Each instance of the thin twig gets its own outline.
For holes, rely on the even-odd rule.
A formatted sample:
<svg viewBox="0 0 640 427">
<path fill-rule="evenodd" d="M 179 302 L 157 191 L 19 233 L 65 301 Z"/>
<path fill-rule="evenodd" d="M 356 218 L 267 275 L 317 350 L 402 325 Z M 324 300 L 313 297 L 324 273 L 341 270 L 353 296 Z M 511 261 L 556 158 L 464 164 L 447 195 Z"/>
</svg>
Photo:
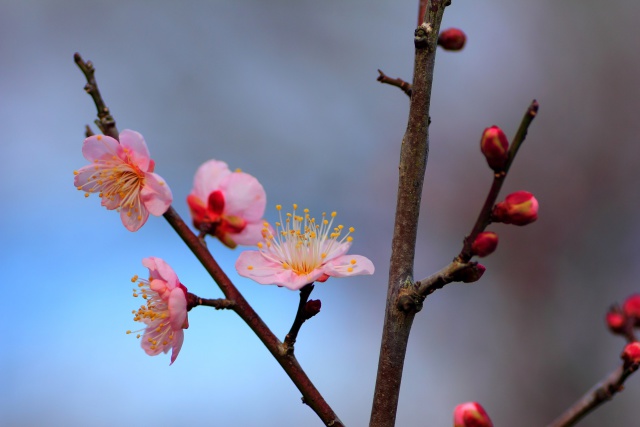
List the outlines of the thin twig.
<svg viewBox="0 0 640 427">
<path fill-rule="evenodd" d="M 425 9 L 424 18 L 414 34 L 415 57 L 412 90 L 407 128 L 401 145 L 398 190 L 385 316 L 382 335 L 380 355 L 370 422 L 370 427 L 393 427 L 395 423 L 401 381 L 409 334 L 415 314 L 414 310 L 404 311 L 397 304 L 402 289 L 413 286 L 413 269 L 418 219 L 420 210 L 421 196 L 429 148 L 428 135 L 430 102 L 438 34 L 447 0 L 430 0 Z"/>
<path fill-rule="evenodd" d="M 547 426 L 550 427 L 568 427 L 574 425 L 592 411 L 604 403 L 612 399 L 614 395 L 623 390 L 623 384 L 630 375 L 638 369 L 638 364 L 631 364 L 625 367 L 624 364 L 617 369 L 583 396 L 568 409 L 559 417 Z"/>
<path fill-rule="evenodd" d="M 287 354 L 293 354 L 294 350 L 294 346 L 300 329 L 303 323 L 311 317 L 306 309 L 306 304 L 310 295 L 314 288 L 314 284 L 309 284 L 300 289 L 300 297 L 299 304 L 295 318 L 291 328 L 289 332 L 284 339 L 283 346 Z"/>
<path fill-rule="evenodd" d="M 187 296 L 187 310 L 189 311 L 193 308 L 199 306 L 206 306 L 215 308 L 216 310 L 227 309 L 233 309 L 235 306 L 235 301 L 228 299 L 210 299 L 202 298 L 188 291 Z"/>
<path fill-rule="evenodd" d="M 119 135 L 114 118 L 112 116 L 109 109 L 106 105 L 101 96 L 95 76 L 95 70 L 91 61 L 84 61 L 79 53 L 74 53 L 74 60 L 85 76 L 87 83 L 85 86 L 85 90 L 92 98 L 97 109 L 97 114 L 98 118 L 95 122 L 103 134 L 111 137 L 117 140 Z"/>
<path fill-rule="evenodd" d="M 471 233 L 465 237 L 463 247 L 456 260 L 463 263 L 468 262 L 472 256 L 471 246 L 476 237 L 490 224 L 492 211 L 500 191 L 508 173 L 510 167 L 515 158 L 516 154 L 526 137 L 529 126 L 537 114 L 539 106 L 537 101 L 533 100 L 523 117 L 519 128 L 509 148 L 509 157 L 504 169 L 502 172 L 495 174 L 492 184 L 484 204 L 472 229 Z"/>
<path fill-rule="evenodd" d="M 337 427 L 345 427 L 308 377 L 294 356 L 282 351 L 282 344 L 249 304 L 217 263 L 206 247 L 201 241 L 191 230 L 174 209 L 171 205 L 163 216 L 187 245 L 221 289 L 227 299 L 234 303 L 231 308 L 239 315 L 258 337 L 284 370 L 302 394 L 302 399 L 318 416 L 326 426 Z M 103 101 L 94 77 L 94 69 L 91 62 L 84 62 L 80 55 L 76 53 L 73 58 L 84 74 L 88 82 L 84 89 L 90 94 L 96 105 L 99 118 L 96 122 L 105 135 L 118 139 L 118 134 L 115 123 Z"/>
<path fill-rule="evenodd" d="M 379 75 L 376 80 L 384 84 L 388 84 L 399 88 L 411 99 L 412 91 L 411 84 L 399 78 L 390 78 L 379 69 L 378 68 Z"/>
</svg>

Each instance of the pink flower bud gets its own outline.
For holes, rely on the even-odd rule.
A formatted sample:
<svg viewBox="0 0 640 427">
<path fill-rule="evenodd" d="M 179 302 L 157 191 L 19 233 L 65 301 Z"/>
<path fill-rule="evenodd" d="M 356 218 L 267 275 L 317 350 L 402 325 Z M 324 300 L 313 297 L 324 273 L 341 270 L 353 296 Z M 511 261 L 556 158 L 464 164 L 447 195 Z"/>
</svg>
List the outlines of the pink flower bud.
<svg viewBox="0 0 640 427">
<path fill-rule="evenodd" d="M 456 51 L 461 50 L 464 46 L 466 41 L 466 37 L 465 33 L 461 30 L 456 28 L 449 28 L 440 32 L 438 40 L 438 45 L 440 45 L 443 49 L 447 50 Z"/>
<path fill-rule="evenodd" d="M 466 402 L 468 403 L 461 404 L 456 407 L 454 411 L 454 427 L 493 427 L 493 423 L 484 409 L 481 405 L 475 402 Z"/>
<path fill-rule="evenodd" d="M 477 281 L 481 278 L 484 273 L 486 269 L 483 265 L 476 263 L 470 263 L 470 265 L 465 268 L 460 270 L 453 274 L 453 281 L 456 282 L 471 283 Z"/>
<path fill-rule="evenodd" d="M 498 172 L 503 170 L 508 160 L 509 155 L 508 151 L 509 147 L 509 143 L 505 134 L 498 126 L 492 126 L 484 130 L 481 140 L 481 151 L 484 155 L 491 169 Z"/>
<path fill-rule="evenodd" d="M 635 326 L 640 326 L 640 294 L 635 294 L 628 297 L 625 301 L 622 309 L 625 315 L 630 318 L 634 319 Z"/>
<path fill-rule="evenodd" d="M 497 204 L 494 208 L 492 214 L 492 221 L 522 226 L 534 222 L 538 216 L 538 202 L 535 197 L 531 193 L 524 191 L 518 191 L 508 195 L 504 201 Z"/>
<path fill-rule="evenodd" d="M 621 356 L 624 362 L 625 366 L 633 364 L 640 364 L 640 342 L 635 341 L 629 344 L 627 344 L 622 353 Z"/>
<path fill-rule="evenodd" d="M 610 331 L 616 334 L 624 334 L 626 328 L 627 318 L 618 306 L 612 306 L 606 315 L 606 322 L 608 327 Z"/>
<path fill-rule="evenodd" d="M 472 244 L 471 249 L 472 254 L 480 257 L 484 257 L 494 252 L 497 247 L 498 243 L 498 235 L 493 232 L 480 232 Z"/>
</svg>

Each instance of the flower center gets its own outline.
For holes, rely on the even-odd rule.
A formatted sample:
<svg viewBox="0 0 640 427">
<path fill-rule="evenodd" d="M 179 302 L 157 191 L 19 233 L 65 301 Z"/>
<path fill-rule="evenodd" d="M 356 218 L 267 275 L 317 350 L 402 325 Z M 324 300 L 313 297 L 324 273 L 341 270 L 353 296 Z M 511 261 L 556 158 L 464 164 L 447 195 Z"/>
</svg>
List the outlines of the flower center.
<svg viewBox="0 0 640 427">
<path fill-rule="evenodd" d="M 275 206 L 279 213 L 280 221 L 275 223 L 276 227 L 275 232 L 265 221 L 262 233 L 264 241 L 258 243 L 259 250 L 267 259 L 281 264 L 283 268 L 290 269 L 299 275 L 307 274 L 324 264 L 328 260 L 332 259 L 337 251 L 341 250 L 345 242 L 350 242 L 354 239 L 349 235 L 354 232 L 354 228 L 350 227 L 345 235 L 342 235 L 344 225 L 332 226 L 337 213 L 333 212 L 328 216 L 324 212 L 320 221 L 310 216 L 308 209 L 303 209 L 303 216 L 295 214 L 299 205 L 293 204 L 293 213 L 286 213 L 283 220 L 282 205 Z"/>
<path fill-rule="evenodd" d="M 149 281 L 144 279 L 139 279 L 136 274 L 131 280 L 133 283 L 137 282 L 137 288 L 133 288 L 133 296 L 143 298 L 146 302 L 137 310 L 133 310 L 134 317 L 134 321 L 145 323 L 151 330 L 147 331 L 147 340 L 150 344 L 150 349 L 155 350 L 160 346 L 165 346 L 173 340 L 174 335 L 169 322 L 170 313 L 167 303 L 163 301 L 159 294 L 151 289 Z M 145 328 L 135 331 L 126 330 L 126 334 L 137 333 L 136 338 L 139 338 Z"/>
</svg>

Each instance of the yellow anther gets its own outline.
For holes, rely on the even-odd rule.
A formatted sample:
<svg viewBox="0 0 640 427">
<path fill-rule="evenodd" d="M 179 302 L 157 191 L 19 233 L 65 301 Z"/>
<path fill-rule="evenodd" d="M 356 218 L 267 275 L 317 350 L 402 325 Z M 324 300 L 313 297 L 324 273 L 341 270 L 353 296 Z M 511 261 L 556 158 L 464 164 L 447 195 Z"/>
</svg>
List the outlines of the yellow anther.
<svg viewBox="0 0 640 427">
<path fill-rule="evenodd" d="M 89 193 L 85 193 L 84 196 L 86 198 L 90 197 L 89 196 Z"/>
<path fill-rule="evenodd" d="M 257 244 L 258 248 L 263 248 L 263 244 L 262 242 L 258 242 Z"/>
<path fill-rule="evenodd" d="M 353 273 L 353 268 L 350 267 L 346 270 L 351 273 L 352 271 Z"/>
<path fill-rule="evenodd" d="M 356 260 L 355 259 L 351 259 L 350 262 L 351 265 L 355 265 L 356 264 Z"/>
<path fill-rule="evenodd" d="M 276 210 L 280 211 L 282 208 L 282 206 L 280 205 L 276 205 Z"/>
<path fill-rule="evenodd" d="M 251 265 L 250 265 L 248 266 L 247 267 L 248 270 L 252 270 L 255 268 Z"/>
<path fill-rule="evenodd" d="M 353 241 L 353 237 L 349 236 L 348 236 L 346 240 L 348 241 L 346 242 L 351 242 Z"/>
<path fill-rule="evenodd" d="M 73 173 L 74 175 L 78 175 L 79 172 L 76 170 L 74 170 Z"/>
<path fill-rule="evenodd" d="M 355 229 L 354 227 L 350 227 L 349 230 L 350 233 L 352 233 L 356 230 Z"/>
<path fill-rule="evenodd" d="M 336 213 L 338 212 L 334 211 L 331 213 L 331 217 L 334 217 L 338 214 Z"/>
<path fill-rule="evenodd" d="M 298 207 L 298 205 L 294 203 L 293 205 L 293 209 L 296 210 Z"/>
<path fill-rule="evenodd" d="M 309 209 L 306 208 L 302 211 L 305 213 L 309 213 Z"/>
<path fill-rule="evenodd" d="M 98 141 L 102 140 L 102 135 L 97 135 L 96 138 Z"/>
<path fill-rule="evenodd" d="M 136 337 L 137 338 L 139 339 L 141 336 L 140 334 L 137 334 Z"/>
<path fill-rule="evenodd" d="M 239 168 L 237 168 L 236 167 L 235 172 L 240 173 L 243 171 Z"/>
<path fill-rule="evenodd" d="M 130 334 L 133 332 L 131 330 L 127 330 L 126 333 L 126 334 Z"/>
<path fill-rule="evenodd" d="M 134 283 L 137 281 L 139 276 L 138 275 L 134 275 L 131 279 L 131 282 Z"/>
<path fill-rule="evenodd" d="M 321 256 L 322 260 L 323 259 L 327 257 L 327 254 L 326 253 L 322 253 Z"/>
</svg>

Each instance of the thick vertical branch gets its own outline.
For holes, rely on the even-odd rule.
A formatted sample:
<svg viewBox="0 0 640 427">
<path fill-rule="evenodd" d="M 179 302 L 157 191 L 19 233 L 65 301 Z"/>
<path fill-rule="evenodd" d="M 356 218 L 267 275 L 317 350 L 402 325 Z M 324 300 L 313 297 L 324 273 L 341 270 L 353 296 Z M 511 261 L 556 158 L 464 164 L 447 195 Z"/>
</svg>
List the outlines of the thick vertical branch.
<svg viewBox="0 0 640 427">
<path fill-rule="evenodd" d="M 370 423 L 370 427 L 392 427 L 395 423 L 400 386 L 409 334 L 415 314 L 420 308 L 420 300 L 414 306 L 399 308 L 398 299 L 404 288 L 413 287 L 413 268 L 418 221 L 424 177 L 428 154 L 428 133 L 430 100 L 438 34 L 445 6 L 450 3 L 446 0 L 430 0 L 427 4 L 423 22 L 415 31 L 415 51 L 414 74 L 408 124 L 401 146 L 397 203 L 390 267 L 386 308 L 378 370 Z"/>
</svg>

